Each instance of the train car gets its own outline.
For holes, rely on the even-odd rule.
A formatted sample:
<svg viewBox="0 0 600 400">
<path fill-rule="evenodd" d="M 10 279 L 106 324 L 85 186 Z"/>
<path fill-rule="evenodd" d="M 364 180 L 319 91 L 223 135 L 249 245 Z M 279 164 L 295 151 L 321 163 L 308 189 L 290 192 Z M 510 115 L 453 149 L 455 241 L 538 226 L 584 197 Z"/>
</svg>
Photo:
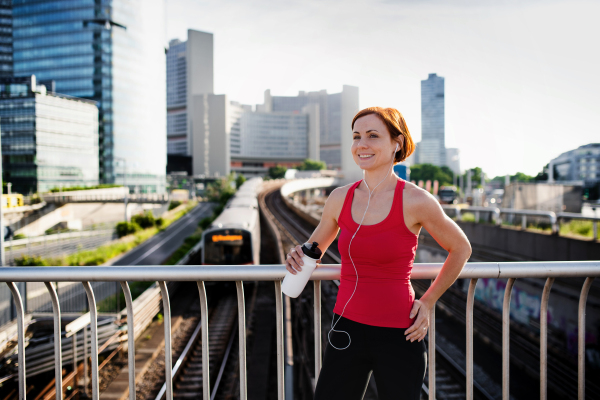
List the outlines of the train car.
<svg viewBox="0 0 600 400">
<path fill-rule="evenodd" d="M 202 254 L 202 265 L 244 265 L 259 264 L 260 242 L 260 227 L 257 195 L 262 179 L 254 178 L 244 183 L 228 203 L 223 211 L 203 233 L 202 238 L 203 249 Z"/>
</svg>

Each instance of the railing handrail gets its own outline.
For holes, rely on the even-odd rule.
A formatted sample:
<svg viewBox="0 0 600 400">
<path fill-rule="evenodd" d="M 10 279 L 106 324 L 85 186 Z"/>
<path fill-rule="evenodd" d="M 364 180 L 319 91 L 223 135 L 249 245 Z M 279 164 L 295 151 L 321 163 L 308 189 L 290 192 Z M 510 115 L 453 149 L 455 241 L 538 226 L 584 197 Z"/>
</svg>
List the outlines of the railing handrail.
<svg viewBox="0 0 600 400">
<path fill-rule="evenodd" d="M 129 399 L 135 399 L 135 379 L 134 334 L 135 312 L 127 281 L 159 281 L 164 315 L 166 396 L 168 400 L 173 400 L 171 324 L 171 310 L 166 281 L 197 281 L 201 306 L 202 327 L 208 327 L 208 312 L 204 281 L 235 281 L 237 290 L 238 318 L 240 400 L 247 400 L 246 363 L 246 326 L 243 281 L 274 281 L 275 288 L 278 350 L 277 355 L 278 387 L 284 388 L 284 353 L 279 345 L 283 343 L 283 315 L 281 281 L 286 272 L 285 265 L 173 266 L 153 266 L 67 267 L 0 267 L 0 282 L 6 282 L 11 290 L 17 311 L 18 343 L 18 386 L 20 399 L 25 398 L 26 388 L 24 307 L 21 295 L 14 282 L 45 282 L 51 298 L 54 315 L 54 337 L 61 337 L 60 306 L 56 291 L 51 282 L 60 281 L 81 282 L 85 288 L 90 306 L 91 348 L 88 353 L 88 340 L 84 338 L 84 377 L 87 377 L 87 361 L 91 352 L 92 400 L 99 400 L 98 383 L 98 319 L 94 294 L 90 281 L 120 281 L 127 303 Z M 600 261 L 558 261 L 554 262 L 509 262 L 467 263 L 459 277 L 470 279 L 466 310 L 467 328 L 467 352 L 466 383 L 467 399 L 473 400 L 473 322 L 474 294 L 478 278 L 510 278 L 505 292 L 503 308 L 502 359 L 503 399 L 509 399 L 510 330 L 510 296 L 515 278 L 547 278 L 541 303 L 540 334 L 540 393 L 545 394 L 547 390 L 547 344 L 548 322 L 546 314 L 551 287 L 555 277 L 586 277 L 579 299 L 578 324 L 578 399 L 583 400 L 585 396 L 585 307 L 589 289 L 594 278 L 600 276 Z M 340 277 L 341 265 L 321 265 L 313 274 L 314 292 L 313 300 L 316 314 L 320 315 L 321 300 L 320 296 L 321 280 L 334 280 Z M 430 387 L 428 399 L 435 400 L 435 307 L 430 317 L 429 364 Z M 62 400 L 62 340 L 54 340 L 56 398 Z M 412 279 L 435 279 L 442 267 L 442 263 L 414 264 Z M 209 344 L 208 329 L 203 329 L 202 369 L 208 372 L 208 348 Z M 320 372 L 321 345 L 315 345 L 315 382 Z M 314 325 L 316 343 L 321 341 L 321 318 L 315 318 Z M 205 400 L 210 396 L 207 373 L 203 378 Z M 278 399 L 283 400 L 285 396 L 282 390 L 278 390 Z M 73 362 L 78 362 L 74 353 Z"/>
<path fill-rule="evenodd" d="M 286 270 L 284 265 L 262 265 L 248 266 L 244 265 L 210 266 L 184 265 L 168 266 L 146 265 L 148 266 L 88 266 L 82 267 L 64 266 L 42 267 L 8 267 L 0 268 L 0 282 L 29 282 L 58 281 L 62 282 L 103 281 L 254 281 L 272 281 L 283 280 Z M 489 278 L 512 278 L 585 277 L 600 277 L 600 261 L 556 261 L 552 262 L 485 262 L 467 263 L 458 279 Z M 412 271 L 411 279 L 435 279 L 444 263 L 416 263 Z M 310 280 L 335 280 L 340 279 L 341 264 L 326 264 L 317 267 Z"/>
</svg>

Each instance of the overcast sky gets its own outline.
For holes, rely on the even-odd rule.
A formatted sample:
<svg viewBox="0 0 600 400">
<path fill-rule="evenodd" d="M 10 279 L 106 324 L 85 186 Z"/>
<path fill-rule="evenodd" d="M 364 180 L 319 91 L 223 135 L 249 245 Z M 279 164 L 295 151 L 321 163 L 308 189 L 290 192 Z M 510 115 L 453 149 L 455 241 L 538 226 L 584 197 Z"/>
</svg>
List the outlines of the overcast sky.
<svg viewBox="0 0 600 400">
<path fill-rule="evenodd" d="M 434 72 L 446 79 L 446 146 L 461 148 L 461 169 L 479 166 L 491 177 L 521 171 L 534 176 L 553 157 L 584 144 L 600 141 L 600 56 L 598 40 L 600 36 L 600 2 L 546 0 L 482 1 L 400 0 L 396 1 L 320 0 L 296 1 L 246 0 L 167 0 L 167 38 L 185 40 L 188 28 L 214 33 L 215 42 L 215 91 L 246 104 L 263 103 L 263 91 L 270 88 L 273 95 L 296 95 L 300 90 L 311 91 L 325 89 L 330 93 L 340 92 L 343 84 L 359 86 L 361 108 L 372 106 L 395 107 L 403 113 L 415 142 L 421 139 L 420 82 Z"/>
</svg>

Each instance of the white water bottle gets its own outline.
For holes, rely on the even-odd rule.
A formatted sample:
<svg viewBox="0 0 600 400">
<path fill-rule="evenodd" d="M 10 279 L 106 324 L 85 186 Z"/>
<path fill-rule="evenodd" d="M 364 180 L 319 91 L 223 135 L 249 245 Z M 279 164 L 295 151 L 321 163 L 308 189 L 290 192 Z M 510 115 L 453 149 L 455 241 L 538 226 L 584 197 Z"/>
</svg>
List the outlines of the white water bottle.
<svg viewBox="0 0 600 400">
<path fill-rule="evenodd" d="M 301 247 L 304 254 L 302 258 L 303 263 L 302 270 L 297 272 L 297 274 L 293 274 L 288 271 L 285 276 L 282 285 L 282 291 L 289 297 L 295 298 L 300 295 L 307 283 L 316 267 L 316 263 L 321 257 L 322 253 L 318 246 L 318 242 L 313 242 L 312 245 L 306 243 Z"/>
</svg>

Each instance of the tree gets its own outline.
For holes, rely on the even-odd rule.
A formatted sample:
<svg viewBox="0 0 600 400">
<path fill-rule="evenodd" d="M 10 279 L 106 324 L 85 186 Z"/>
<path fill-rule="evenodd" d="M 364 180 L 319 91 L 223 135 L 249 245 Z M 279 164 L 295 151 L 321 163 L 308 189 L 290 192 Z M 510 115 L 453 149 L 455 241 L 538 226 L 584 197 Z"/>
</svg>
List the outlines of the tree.
<svg viewBox="0 0 600 400">
<path fill-rule="evenodd" d="M 244 175 L 238 174 L 235 181 L 236 183 L 236 188 L 239 189 L 242 184 L 246 181 L 246 179 Z"/>
<path fill-rule="evenodd" d="M 268 174 L 270 178 L 277 179 L 282 178 L 284 177 L 286 172 L 287 172 L 287 168 L 283 166 L 279 165 L 275 165 L 277 166 L 271 167 L 269 169 Z"/>
<path fill-rule="evenodd" d="M 318 161 L 310 159 L 305 159 L 301 165 L 296 169 L 301 170 L 322 170 L 327 168 L 326 163 L 322 161 Z"/>
<path fill-rule="evenodd" d="M 425 164 L 418 164 L 411 166 L 411 171 L 410 175 L 411 179 L 417 181 L 421 180 L 425 181 L 430 180 L 432 181 L 437 180 L 441 186 L 446 185 L 453 185 L 453 173 L 447 166 L 439 167 L 432 164 Z"/>
</svg>

